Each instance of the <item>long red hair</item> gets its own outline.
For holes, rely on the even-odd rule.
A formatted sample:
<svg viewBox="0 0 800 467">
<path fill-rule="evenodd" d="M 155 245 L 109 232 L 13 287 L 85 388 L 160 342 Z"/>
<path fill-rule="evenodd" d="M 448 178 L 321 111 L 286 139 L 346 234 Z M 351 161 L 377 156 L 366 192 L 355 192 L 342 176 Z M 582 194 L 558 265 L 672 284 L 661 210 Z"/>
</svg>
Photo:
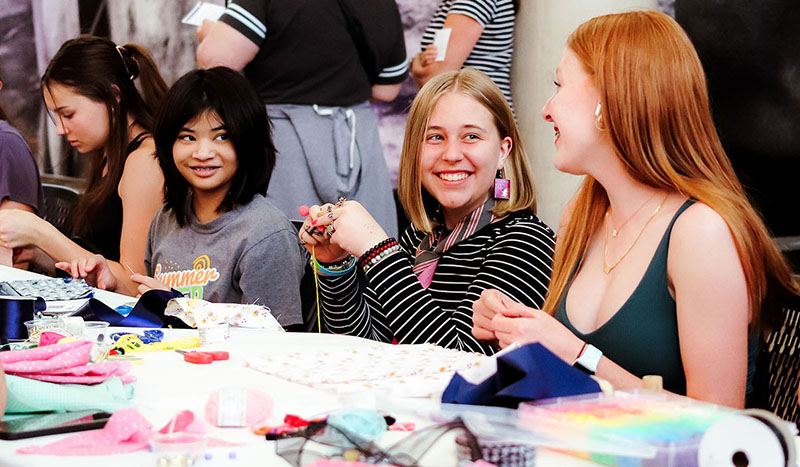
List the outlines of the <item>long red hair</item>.
<svg viewBox="0 0 800 467">
<path fill-rule="evenodd" d="M 653 187 L 677 191 L 709 206 L 722 216 L 731 231 L 745 275 L 748 290 L 751 330 L 755 329 L 763 314 L 767 322 L 771 312 L 778 313 L 786 292 L 797 293 L 798 288 L 791 275 L 791 271 L 760 217 L 748 200 L 723 148 L 712 120 L 704 71 L 694 48 L 684 30 L 669 16 L 655 11 L 637 11 L 596 17 L 582 24 L 568 38 L 567 45 L 577 56 L 599 92 L 603 103 L 602 116 L 616 153 L 632 177 Z M 593 232 L 600 227 L 609 202 L 604 189 L 594 178 L 587 176 L 574 201 L 571 218 L 561 231 L 559 245 L 555 252 L 553 273 L 544 309 L 553 314 L 562 299 L 571 273 L 586 250 Z"/>
</svg>

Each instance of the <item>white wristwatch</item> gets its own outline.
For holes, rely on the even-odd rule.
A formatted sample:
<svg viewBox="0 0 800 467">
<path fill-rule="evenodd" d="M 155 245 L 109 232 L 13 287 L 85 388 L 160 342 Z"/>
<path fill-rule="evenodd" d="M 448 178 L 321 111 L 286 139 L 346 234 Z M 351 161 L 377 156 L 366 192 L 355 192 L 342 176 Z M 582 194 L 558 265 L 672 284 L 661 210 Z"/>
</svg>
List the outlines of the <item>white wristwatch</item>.
<svg viewBox="0 0 800 467">
<path fill-rule="evenodd" d="M 598 363 L 602 357 L 602 351 L 590 344 L 586 344 L 584 349 L 576 360 L 573 365 L 576 368 L 581 370 L 590 375 L 594 375 L 596 372 Z"/>
</svg>

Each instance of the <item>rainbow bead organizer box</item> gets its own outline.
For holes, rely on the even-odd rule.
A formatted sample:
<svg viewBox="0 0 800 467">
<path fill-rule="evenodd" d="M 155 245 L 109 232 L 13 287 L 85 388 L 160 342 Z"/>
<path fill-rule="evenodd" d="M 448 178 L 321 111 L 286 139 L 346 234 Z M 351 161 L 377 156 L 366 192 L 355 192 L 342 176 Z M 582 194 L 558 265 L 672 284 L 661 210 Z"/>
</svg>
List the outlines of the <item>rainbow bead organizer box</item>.
<svg viewBox="0 0 800 467">
<path fill-rule="evenodd" d="M 534 432 L 563 441 L 566 448 L 560 449 L 570 454 L 605 465 L 630 467 L 663 466 L 698 466 L 697 453 L 702 437 L 711 425 L 736 411 L 732 409 L 666 393 L 645 391 L 623 392 L 618 391 L 613 394 L 595 394 L 560 398 L 520 405 L 520 424 Z"/>
</svg>

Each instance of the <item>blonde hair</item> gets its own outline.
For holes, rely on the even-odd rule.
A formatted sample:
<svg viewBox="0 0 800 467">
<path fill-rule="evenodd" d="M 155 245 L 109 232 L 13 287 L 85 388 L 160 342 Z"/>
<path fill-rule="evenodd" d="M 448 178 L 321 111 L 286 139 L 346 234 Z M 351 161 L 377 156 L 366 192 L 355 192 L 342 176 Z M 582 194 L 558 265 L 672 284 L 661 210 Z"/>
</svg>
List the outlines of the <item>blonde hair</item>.
<svg viewBox="0 0 800 467">
<path fill-rule="evenodd" d="M 744 272 L 748 290 L 751 332 L 758 323 L 763 305 L 766 312 L 780 311 L 779 304 L 772 302 L 786 291 L 798 291 L 789 268 L 759 216 L 749 202 L 722 147 L 711 116 L 704 72 L 696 52 L 687 35 L 673 19 L 660 12 L 638 11 L 597 17 L 582 24 L 568 38 L 567 47 L 577 55 L 599 92 L 603 103 L 602 117 L 616 153 L 632 177 L 650 186 L 677 191 L 709 206 L 722 216 L 731 231 Z M 569 277 L 585 252 L 592 234 L 601 224 L 609 202 L 604 189 L 595 179 L 587 176 L 575 199 L 571 218 L 560 234 L 559 245 L 555 252 L 553 273 L 544 308 L 552 315 L 562 300 Z"/>
<path fill-rule="evenodd" d="M 512 141 L 511 150 L 504 164 L 503 173 L 510 181 L 510 198 L 506 200 L 498 200 L 493 210 L 494 215 L 501 217 L 513 212 L 527 209 L 536 212 L 535 188 L 526 153 L 513 115 L 503 94 L 494 82 L 482 72 L 471 68 L 465 68 L 458 71 L 452 71 L 441 74 L 429 80 L 422 88 L 412 104 L 407 121 L 398 177 L 398 195 L 408 217 L 415 228 L 425 232 L 431 232 L 437 221 L 431 217 L 433 213 L 426 210 L 422 192 L 420 161 L 422 147 L 431 115 L 440 98 L 449 92 L 457 92 L 467 96 L 478 102 L 492 114 L 496 128 L 501 138 L 510 137 Z"/>
</svg>

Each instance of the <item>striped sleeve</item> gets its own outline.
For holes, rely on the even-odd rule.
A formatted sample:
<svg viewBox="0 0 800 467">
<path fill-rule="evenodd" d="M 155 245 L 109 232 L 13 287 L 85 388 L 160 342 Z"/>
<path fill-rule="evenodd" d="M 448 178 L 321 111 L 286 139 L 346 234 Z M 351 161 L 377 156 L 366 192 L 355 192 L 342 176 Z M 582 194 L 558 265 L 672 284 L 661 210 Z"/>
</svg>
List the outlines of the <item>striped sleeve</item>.
<svg viewBox="0 0 800 467">
<path fill-rule="evenodd" d="M 554 244 L 552 232 L 543 225 L 516 227 L 495 242 L 474 277 L 465 265 L 442 265 L 441 269 L 437 269 L 436 278 L 428 290 L 423 288 L 414 274 L 408 260 L 400 255 L 389 256 L 368 271 L 368 279 L 378 298 L 390 329 L 399 342 L 412 344 L 430 342 L 449 348 L 490 354 L 494 353 L 494 349 L 485 343 L 479 341 L 472 336 L 472 304 L 480 295 L 483 290 L 491 288 L 501 290 L 515 300 L 538 308 L 542 306 L 549 281 Z M 431 296 L 431 290 L 445 287 L 472 276 L 466 294 L 461 293 L 454 312 L 445 313 Z"/>
<path fill-rule="evenodd" d="M 403 58 L 401 62 L 397 64 L 383 68 L 377 77 L 376 84 L 393 84 L 402 83 L 407 78 L 409 70 L 408 69 L 408 63 L 405 57 L 405 53 L 403 53 Z"/>
<path fill-rule="evenodd" d="M 259 47 L 266 37 L 267 30 L 266 25 L 266 20 L 267 2 L 263 0 L 238 0 L 227 2 L 226 9 L 219 21 L 229 25 L 242 34 Z"/>
<path fill-rule="evenodd" d="M 328 332 L 336 334 L 346 334 L 383 342 L 391 342 L 392 338 L 391 334 L 387 327 L 376 317 L 378 304 L 370 295 L 364 292 L 359 284 L 359 276 L 355 269 L 349 274 L 337 277 L 320 277 L 319 283 L 320 301 L 323 325 Z"/>
<path fill-rule="evenodd" d="M 478 22 L 481 26 L 485 27 L 493 21 L 497 12 L 497 2 L 494 0 L 455 0 L 448 14 L 461 14 L 469 17 Z"/>
<path fill-rule="evenodd" d="M 370 0 L 370 7 L 362 10 L 361 22 L 372 51 L 375 55 L 378 74 L 373 84 L 390 85 L 401 83 L 408 77 L 408 66 L 402 18 L 395 0 L 384 0 L 380 1 Z"/>
</svg>

